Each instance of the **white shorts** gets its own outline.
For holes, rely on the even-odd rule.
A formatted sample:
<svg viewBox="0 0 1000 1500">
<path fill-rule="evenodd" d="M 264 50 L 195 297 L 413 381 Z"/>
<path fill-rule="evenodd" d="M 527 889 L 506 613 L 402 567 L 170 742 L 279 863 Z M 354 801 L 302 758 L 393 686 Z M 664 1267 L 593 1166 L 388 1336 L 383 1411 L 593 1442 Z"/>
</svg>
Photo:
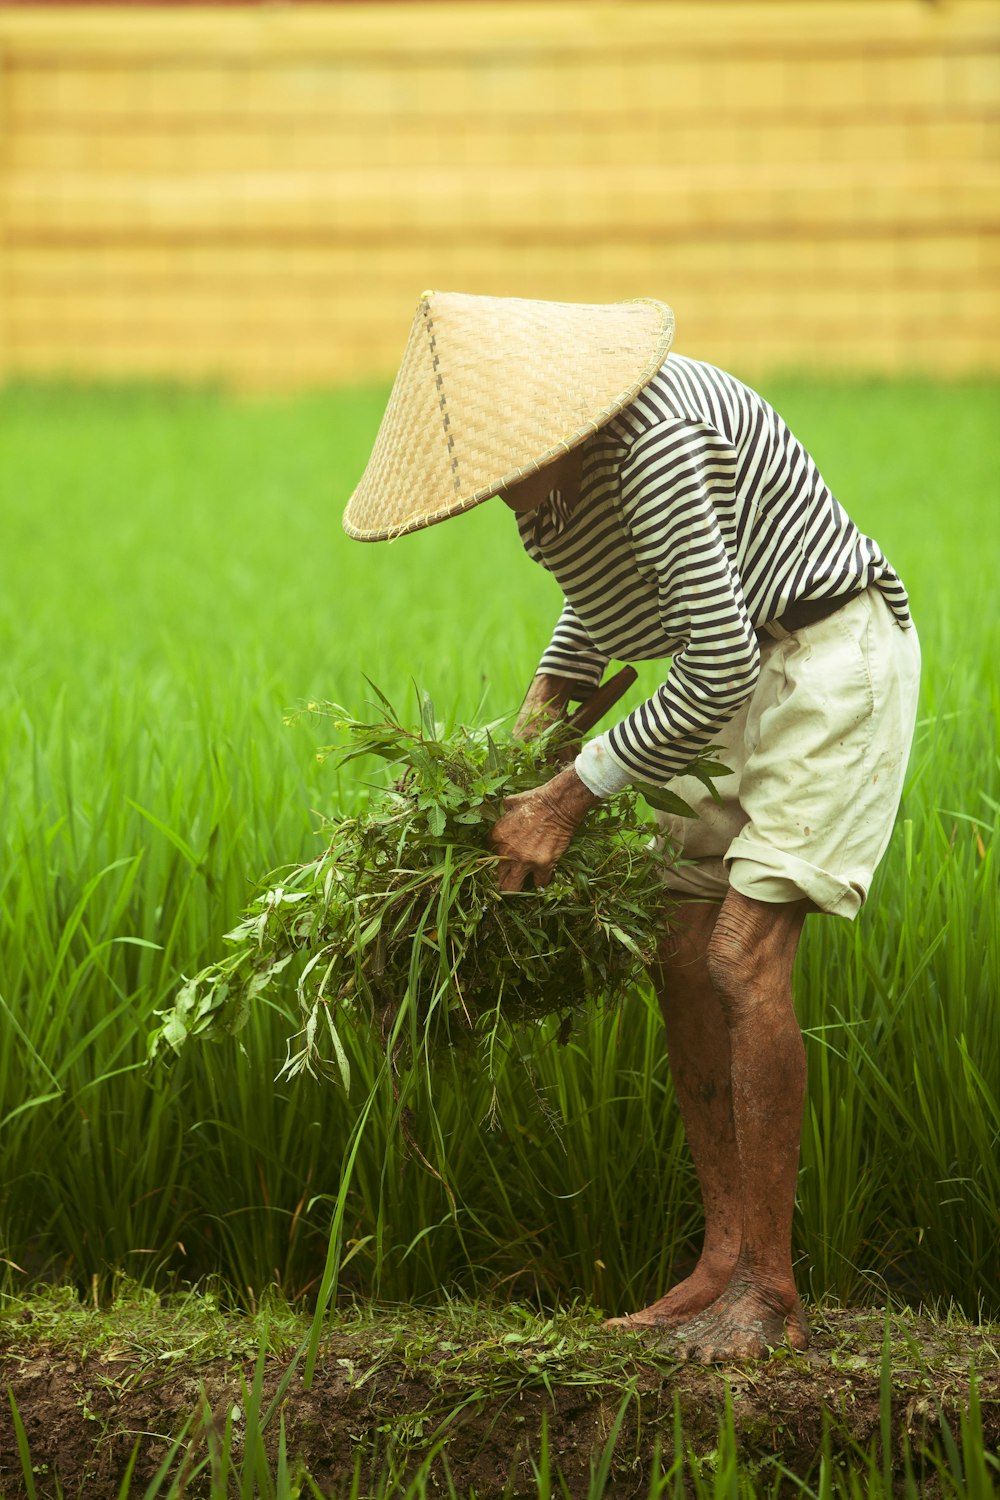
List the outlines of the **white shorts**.
<svg viewBox="0 0 1000 1500">
<path fill-rule="evenodd" d="M 719 759 L 735 773 L 714 783 L 723 801 L 718 805 L 695 777 L 677 777 L 668 785 L 698 812 L 697 820 L 658 812 L 658 822 L 680 862 L 665 865 L 665 884 L 680 896 L 722 901 L 730 887 L 763 902 L 789 902 L 809 897 L 821 911 L 854 918 L 866 898 L 874 870 L 886 849 L 899 803 L 916 714 L 921 654 L 915 629 L 900 628 L 878 589 L 874 587 L 827 618 L 791 633 L 770 626 L 781 638 L 761 637 L 761 674 L 751 699 L 715 737 Z"/>
</svg>

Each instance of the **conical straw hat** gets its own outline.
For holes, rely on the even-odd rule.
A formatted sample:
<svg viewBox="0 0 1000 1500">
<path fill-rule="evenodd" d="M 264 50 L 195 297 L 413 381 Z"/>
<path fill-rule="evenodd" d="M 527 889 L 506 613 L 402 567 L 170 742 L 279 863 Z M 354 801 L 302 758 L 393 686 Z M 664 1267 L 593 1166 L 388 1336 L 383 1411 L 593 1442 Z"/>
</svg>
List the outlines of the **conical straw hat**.
<svg viewBox="0 0 1000 1500">
<path fill-rule="evenodd" d="M 398 374 L 367 467 L 344 512 L 343 525 L 349 535 L 364 542 L 390 539 L 441 521 L 479 504 L 584 441 L 638 395 L 658 371 L 670 347 L 675 322 L 669 306 L 652 298 L 593 306 L 429 291 L 420 300 Z"/>
</svg>

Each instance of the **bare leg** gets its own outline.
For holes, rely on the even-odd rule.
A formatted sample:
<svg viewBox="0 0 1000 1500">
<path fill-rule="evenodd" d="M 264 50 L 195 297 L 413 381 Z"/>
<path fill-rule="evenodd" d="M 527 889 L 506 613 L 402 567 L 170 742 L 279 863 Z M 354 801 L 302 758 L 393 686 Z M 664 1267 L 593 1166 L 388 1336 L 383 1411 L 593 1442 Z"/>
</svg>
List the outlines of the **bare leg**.
<svg viewBox="0 0 1000 1500">
<path fill-rule="evenodd" d="M 742 1193 L 742 1226 L 739 1253 L 726 1289 L 705 1311 L 676 1329 L 676 1345 L 682 1356 L 706 1362 L 760 1356 L 787 1339 L 796 1349 L 808 1347 L 808 1327 L 795 1285 L 791 1259 L 791 1232 L 805 1086 L 805 1052 L 792 1005 L 790 977 L 808 901 L 779 905 L 758 902 L 731 890 L 717 919 L 708 949 L 708 970 L 728 1026 L 731 1055 L 732 1105 Z"/>
<path fill-rule="evenodd" d="M 606 1326 L 663 1327 L 684 1321 L 711 1305 L 726 1287 L 736 1266 L 742 1233 L 743 1203 L 732 1107 L 729 1027 L 708 968 L 708 947 L 721 909 L 718 903 L 684 902 L 677 913 L 677 923 L 661 946 L 653 976 L 664 1018 L 674 1088 L 698 1176 L 705 1212 L 705 1233 L 701 1254 L 693 1272 L 646 1309 L 611 1321 Z"/>
<path fill-rule="evenodd" d="M 681 1356 L 708 1361 L 761 1356 L 786 1338 L 796 1348 L 808 1347 L 808 1326 L 795 1286 L 791 1262 L 791 1231 L 805 1083 L 804 1048 L 792 1006 L 791 973 L 808 902 L 780 905 L 757 902 L 731 890 L 722 907 L 687 903 L 682 909 L 682 924 L 662 948 L 657 986 L 664 1014 L 673 1080 L 706 1207 L 705 1245 L 693 1274 L 648 1308 L 611 1323 L 618 1326 L 675 1328 L 675 1344 Z"/>
</svg>

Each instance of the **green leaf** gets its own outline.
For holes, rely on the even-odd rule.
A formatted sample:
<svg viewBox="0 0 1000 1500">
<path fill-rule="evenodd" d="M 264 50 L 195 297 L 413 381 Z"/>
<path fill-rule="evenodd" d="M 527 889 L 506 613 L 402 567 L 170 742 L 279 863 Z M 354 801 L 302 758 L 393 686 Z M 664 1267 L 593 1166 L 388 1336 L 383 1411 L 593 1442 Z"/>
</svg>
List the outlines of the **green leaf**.
<svg viewBox="0 0 1000 1500">
<path fill-rule="evenodd" d="M 700 757 L 687 766 L 684 773 L 695 777 L 706 787 L 712 798 L 717 804 L 721 803 L 721 797 L 714 783 L 719 778 L 733 775 L 732 769 L 720 762 L 710 758 Z"/>
<path fill-rule="evenodd" d="M 385 695 L 373 681 L 365 674 L 364 680 L 375 694 L 385 713 L 389 716 L 390 720 L 395 721 L 398 717 L 394 708 Z M 348 717 L 345 713 L 343 717 Z"/>
<path fill-rule="evenodd" d="M 427 821 L 430 832 L 436 837 L 440 837 L 444 833 L 446 825 L 446 811 L 440 804 L 433 804 L 427 810 Z"/>
<path fill-rule="evenodd" d="M 677 794 L 665 788 L 642 782 L 635 782 L 634 786 L 648 804 L 656 810 L 677 816 L 693 818 L 697 816 L 693 808 Z"/>
</svg>

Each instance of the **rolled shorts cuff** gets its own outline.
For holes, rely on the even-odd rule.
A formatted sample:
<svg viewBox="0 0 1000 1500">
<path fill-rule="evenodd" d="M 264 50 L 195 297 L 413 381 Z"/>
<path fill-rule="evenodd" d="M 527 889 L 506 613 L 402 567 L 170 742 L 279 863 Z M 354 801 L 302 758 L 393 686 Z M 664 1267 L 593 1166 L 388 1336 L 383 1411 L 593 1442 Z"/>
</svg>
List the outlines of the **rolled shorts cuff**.
<svg viewBox="0 0 1000 1500">
<path fill-rule="evenodd" d="M 789 902 L 808 898 L 823 912 L 852 919 L 856 917 L 867 895 L 865 887 L 836 876 L 789 853 L 771 848 L 753 839 L 736 836 L 726 853 L 725 860 L 730 885 L 746 897 L 772 903 Z"/>
</svg>

